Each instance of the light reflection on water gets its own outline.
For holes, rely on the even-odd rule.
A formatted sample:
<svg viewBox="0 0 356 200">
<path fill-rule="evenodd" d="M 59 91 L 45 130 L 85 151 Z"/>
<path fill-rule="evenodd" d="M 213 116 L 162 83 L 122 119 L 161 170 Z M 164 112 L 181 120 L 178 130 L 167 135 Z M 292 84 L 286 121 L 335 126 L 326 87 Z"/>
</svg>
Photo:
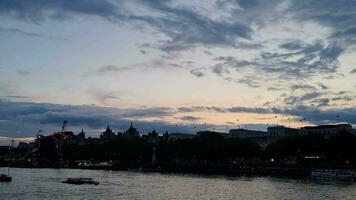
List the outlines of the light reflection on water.
<svg viewBox="0 0 356 200">
<path fill-rule="evenodd" d="M 294 179 L 267 177 L 234 177 L 212 176 L 184 175 L 151 173 L 128 172 L 116 171 L 67 169 L 21 169 L 15 168 L 10 170 L 13 181 L 10 183 L 0 183 L 0 199 L 27 199 L 31 200 L 38 199 L 150 199 L 155 200 L 168 199 L 261 199 L 265 200 L 288 199 L 356 199 L 356 184 L 331 181 L 313 181 L 309 179 Z M 92 185 L 71 185 L 60 183 L 68 177 L 90 177 L 100 182 L 98 186 Z"/>
</svg>

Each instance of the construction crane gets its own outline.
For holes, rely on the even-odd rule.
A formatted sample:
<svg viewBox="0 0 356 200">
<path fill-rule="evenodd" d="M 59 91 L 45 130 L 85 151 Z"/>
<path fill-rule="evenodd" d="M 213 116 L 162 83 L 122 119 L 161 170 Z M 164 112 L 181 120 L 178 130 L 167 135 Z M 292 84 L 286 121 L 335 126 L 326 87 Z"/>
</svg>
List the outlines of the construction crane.
<svg viewBox="0 0 356 200">
<path fill-rule="evenodd" d="M 67 121 L 63 121 L 61 133 L 65 133 L 66 131 Z"/>
</svg>

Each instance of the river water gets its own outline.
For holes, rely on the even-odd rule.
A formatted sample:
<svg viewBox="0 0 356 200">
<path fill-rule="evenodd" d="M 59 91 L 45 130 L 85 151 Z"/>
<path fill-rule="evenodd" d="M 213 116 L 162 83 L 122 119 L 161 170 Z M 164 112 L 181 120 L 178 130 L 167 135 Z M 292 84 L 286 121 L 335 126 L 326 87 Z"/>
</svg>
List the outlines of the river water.
<svg viewBox="0 0 356 200">
<path fill-rule="evenodd" d="M 269 177 L 240 177 L 206 176 L 171 174 L 148 173 L 116 171 L 92 170 L 68 169 L 24 169 L 14 168 L 10 170 L 13 181 L 10 183 L 0 183 L 0 199 L 25 199 L 29 200 L 48 199 L 143 199 L 147 200 L 176 199 L 188 200 L 191 199 L 239 199 L 246 200 L 250 199 L 257 200 L 299 199 L 303 200 L 308 199 L 356 199 L 356 183 L 349 183 L 330 181 L 325 182 L 315 181 L 308 179 L 293 179 Z M 60 183 L 68 177 L 90 177 L 101 183 L 98 185 L 72 185 Z"/>
</svg>

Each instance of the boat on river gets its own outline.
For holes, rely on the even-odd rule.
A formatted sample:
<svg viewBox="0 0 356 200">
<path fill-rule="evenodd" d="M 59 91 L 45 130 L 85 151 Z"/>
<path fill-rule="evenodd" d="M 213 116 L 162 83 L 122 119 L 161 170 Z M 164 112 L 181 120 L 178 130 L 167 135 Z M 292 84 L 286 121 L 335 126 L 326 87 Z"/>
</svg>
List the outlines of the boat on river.
<svg viewBox="0 0 356 200">
<path fill-rule="evenodd" d="M 311 176 L 312 178 L 321 179 L 331 179 L 347 181 L 351 181 L 355 179 L 356 179 L 356 175 L 354 172 L 342 170 L 315 170 L 311 172 Z"/>
<path fill-rule="evenodd" d="M 100 183 L 91 179 L 93 178 L 67 178 L 67 180 L 66 181 L 62 181 L 62 183 L 73 184 L 77 185 L 88 184 L 97 185 Z"/>
<path fill-rule="evenodd" d="M 12 181 L 12 177 L 5 174 L 0 174 L 0 182 L 11 182 Z"/>
</svg>

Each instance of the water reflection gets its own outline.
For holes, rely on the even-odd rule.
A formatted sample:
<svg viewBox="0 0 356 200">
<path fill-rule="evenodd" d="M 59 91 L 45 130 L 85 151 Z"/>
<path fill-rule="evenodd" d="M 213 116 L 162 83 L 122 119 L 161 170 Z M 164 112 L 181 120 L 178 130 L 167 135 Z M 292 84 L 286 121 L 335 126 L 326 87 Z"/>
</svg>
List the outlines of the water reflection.
<svg viewBox="0 0 356 200">
<path fill-rule="evenodd" d="M 279 199 L 356 199 L 356 188 L 355 184 L 349 182 L 331 181 L 326 181 L 307 179 L 292 179 L 276 177 L 249 177 L 203 176 L 184 174 L 170 174 L 148 173 L 113 171 L 58 169 L 12 169 L 13 182 L 9 184 L 1 184 L 0 189 L 0 199 L 108 199 L 182 199 L 186 200 L 191 199 L 262 199 L 266 200 Z M 68 177 L 87 177 L 92 178 L 100 182 L 99 186 L 91 185 L 71 185 L 60 183 Z"/>
</svg>

